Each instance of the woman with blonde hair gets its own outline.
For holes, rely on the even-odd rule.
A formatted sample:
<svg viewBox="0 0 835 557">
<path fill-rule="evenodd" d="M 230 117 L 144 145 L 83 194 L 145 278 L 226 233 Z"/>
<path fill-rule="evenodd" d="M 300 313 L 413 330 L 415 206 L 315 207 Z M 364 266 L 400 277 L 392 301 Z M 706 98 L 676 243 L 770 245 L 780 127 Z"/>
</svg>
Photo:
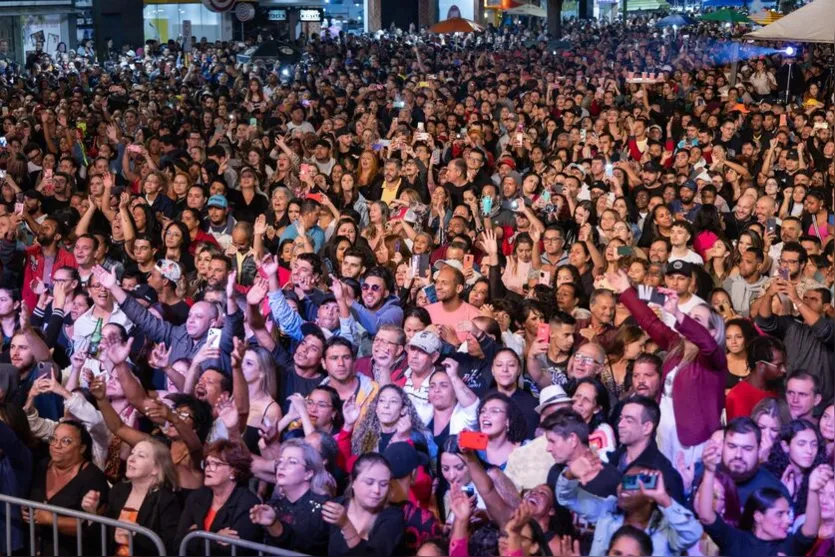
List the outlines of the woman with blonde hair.
<svg viewBox="0 0 835 557">
<path fill-rule="evenodd" d="M 322 457 L 313 446 L 301 439 L 290 439 L 281 444 L 275 470 L 277 488 L 271 499 L 266 503 L 253 506 L 250 511 L 250 517 L 253 523 L 264 527 L 267 534 L 267 544 L 308 555 L 327 555 L 329 528 L 319 509 L 330 499 L 333 479 L 325 469 Z M 295 518 L 306 517 L 302 522 Z"/>
<path fill-rule="evenodd" d="M 170 450 L 161 442 L 150 437 L 134 445 L 127 461 L 125 476 L 126 481 L 114 485 L 110 491 L 105 510 L 99 491 L 88 491 L 81 503 L 84 511 L 93 514 L 101 513 L 105 517 L 131 523 L 148 528 L 160 536 L 169 552 L 176 552 L 173 542 L 175 537 L 181 508 L 176 492 L 179 488 L 178 476 L 172 460 Z M 108 529 L 107 555 L 130 555 L 130 533 L 120 528 Z M 157 550 L 147 537 L 139 535 L 133 538 L 133 555 L 157 555 Z"/>
<path fill-rule="evenodd" d="M 249 413 L 243 439 L 249 450 L 254 454 L 260 454 L 258 443 L 260 438 L 259 428 L 268 428 L 272 425 L 278 423 L 282 416 L 280 405 L 276 404 L 277 384 L 275 364 L 270 352 L 259 346 L 247 348 L 242 361 L 242 370 L 247 383 L 249 395 Z"/>
</svg>

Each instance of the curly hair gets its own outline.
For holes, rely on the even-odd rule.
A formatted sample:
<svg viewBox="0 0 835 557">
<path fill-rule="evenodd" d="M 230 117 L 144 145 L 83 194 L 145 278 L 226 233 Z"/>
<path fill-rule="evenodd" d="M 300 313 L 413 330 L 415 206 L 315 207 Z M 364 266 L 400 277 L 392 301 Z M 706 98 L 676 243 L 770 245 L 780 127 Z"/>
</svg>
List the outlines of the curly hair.
<svg viewBox="0 0 835 557">
<path fill-rule="evenodd" d="M 508 422 L 507 439 L 513 443 L 521 443 L 527 436 L 528 428 L 527 421 L 524 414 L 517 404 L 509 397 L 503 393 L 495 392 L 488 395 L 484 398 L 479 406 L 479 416 L 486 403 L 492 400 L 498 400 L 503 402 L 506 407 L 506 414 Z"/>
<path fill-rule="evenodd" d="M 828 463 L 825 444 L 817 428 L 809 421 L 802 419 L 798 419 L 782 425 L 779 441 L 790 444 L 796 435 L 803 431 L 813 431 L 818 442 L 818 451 L 809 469 L 803 472 L 800 488 L 790 502 L 796 515 L 805 514 L 806 503 L 810 473 L 819 465 Z M 781 442 L 775 441 L 769 454 L 768 459 L 764 466 L 769 471 L 777 477 L 781 477 L 791 462 L 789 452 L 784 450 Z"/>
<path fill-rule="evenodd" d="M 245 485 L 252 476 L 251 468 L 252 462 L 252 457 L 246 446 L 240 441 L 233 441 L 223 439 L 212 442 L 205 450 L 205 457 L 213 456 L 228 464 L 234 473 L 234 481 L 239 485 Z"/>
<path fill-rule="evenodd" d="M 353 454 L 360 455 L 371 452 L 377 451 L 382 432 L 382 425 L 377 415 L 377 404 L 382 394 L 387 391 L 394 390 L 402 400 L 404 413 L 410 417 L 412 425 L 412 432 L 426 436 L 428 432 L 411 400 L 403 389 L 393 384 L 389 384 L 382 387 L 374 398 L 370 401 L 364 416 L 360 420 L 355 429 L 352 437 L 351 448 Z"/>
</svg>

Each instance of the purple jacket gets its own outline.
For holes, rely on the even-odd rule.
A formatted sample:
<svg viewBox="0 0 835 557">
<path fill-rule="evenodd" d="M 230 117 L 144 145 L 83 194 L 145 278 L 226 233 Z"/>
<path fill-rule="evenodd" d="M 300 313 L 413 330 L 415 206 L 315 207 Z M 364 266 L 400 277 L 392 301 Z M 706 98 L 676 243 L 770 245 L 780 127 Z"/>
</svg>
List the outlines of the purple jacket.
<svg viewBox="0 0 835 557">
<path fill-rule="evenodd" d="M 721 427 L 720 417 L 725 404 L 726 373 L 728 368 L 724 346 L 718 345 L 708 331 L 689 316 L 685 316 L 679 328 L 681 336 L 663 323 L 647 305 L 639 299 L 636 291 L 631 288 L 620 295 L 620 300 L 629 310 L 640 326 L 662 350 L 669 351 L 681 342 L 682 336 L 700 348 L 698 357 L 677 372 L 673 385 L 673 398 L 677 432 L 680 442 L 685 446 L 698 445 L 708 440 L 716 429 Z M 663 361 L 662 385 L 668 374 L 678 365 L 682 358 L 680 353 Z"/>
</svg>

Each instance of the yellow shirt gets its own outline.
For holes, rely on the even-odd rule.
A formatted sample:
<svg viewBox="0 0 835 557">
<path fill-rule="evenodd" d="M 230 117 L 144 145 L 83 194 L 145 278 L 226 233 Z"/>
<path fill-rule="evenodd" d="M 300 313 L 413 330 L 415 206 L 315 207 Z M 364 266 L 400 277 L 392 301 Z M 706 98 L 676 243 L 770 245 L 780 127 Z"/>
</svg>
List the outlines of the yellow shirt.
<svg viewBox="0 0 835 557">
<path fill-rule="evenodd" d="M 381 199 L 384 203 L 389 204 L 395 199 L 398 190 L 402 179 L 393 184 L 390 184 L 384 181 L 382 189 Z"/>
</svg>

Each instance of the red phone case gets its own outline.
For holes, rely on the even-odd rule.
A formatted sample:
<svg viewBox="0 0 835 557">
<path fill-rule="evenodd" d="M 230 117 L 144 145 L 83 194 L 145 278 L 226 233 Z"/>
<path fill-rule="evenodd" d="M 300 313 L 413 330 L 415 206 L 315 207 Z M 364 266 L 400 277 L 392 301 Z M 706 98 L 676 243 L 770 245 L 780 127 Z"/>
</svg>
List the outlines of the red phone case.
<svg viewBox="0 0 835 557">
<path fill-rule="evenodd" d="M 486 434 L 480 432 L 466 431 L 459 432 L 458 441 L 459 447 L 463 449 L 478 450 L 484 450 L 487 448 L 488 438 Z"/>
</svg>

